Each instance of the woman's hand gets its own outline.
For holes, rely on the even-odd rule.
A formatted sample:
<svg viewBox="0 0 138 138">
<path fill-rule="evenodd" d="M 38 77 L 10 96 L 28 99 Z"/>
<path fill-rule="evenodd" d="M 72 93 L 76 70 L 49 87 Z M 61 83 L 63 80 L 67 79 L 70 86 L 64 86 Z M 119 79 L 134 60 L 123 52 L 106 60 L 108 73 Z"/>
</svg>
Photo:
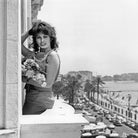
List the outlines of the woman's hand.
<svg viewBox="0 0 138 138">
<path fill-rule="evenodd" d="M 35 20 L 37 21 L 33 21 L 32 25 L 33 24 L 32 28 L 28 31 L 29 36 L 30 35 L 34 35 L 36 31 L 37 27 L 38 29 L 38 24 L 42 21 L 40 20 Z"/>
</svg>

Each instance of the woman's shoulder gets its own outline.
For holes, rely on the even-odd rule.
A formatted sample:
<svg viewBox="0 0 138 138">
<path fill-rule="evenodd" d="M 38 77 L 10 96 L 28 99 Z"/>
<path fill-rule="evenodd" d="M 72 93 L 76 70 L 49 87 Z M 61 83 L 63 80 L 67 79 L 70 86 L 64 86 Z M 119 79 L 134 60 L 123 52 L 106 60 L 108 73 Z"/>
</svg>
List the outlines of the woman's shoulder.
<svg viewBox="0 0 138 138">
<path fill-rule="evenodd" d="M 55 50 L 51 50 L 50 54 L 49 55 L 53 56 L 57 56 L 58 54 L 59 53 Z"/>
<path fill-rule="evenodd" d="M 49 59 L 58 58 L 59 56 L 57 52 L 58 51 L 52 50 L 48 53 L 47 58 Z"/>
</svg>

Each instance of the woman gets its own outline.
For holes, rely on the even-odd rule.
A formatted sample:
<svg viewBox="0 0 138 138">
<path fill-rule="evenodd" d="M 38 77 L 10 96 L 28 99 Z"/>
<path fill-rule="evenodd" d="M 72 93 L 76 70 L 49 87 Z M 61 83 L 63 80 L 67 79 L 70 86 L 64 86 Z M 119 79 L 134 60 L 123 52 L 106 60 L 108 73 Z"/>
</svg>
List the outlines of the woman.
<svg viewBox="0 0 138 138">
<path fill-rule="evenodd" d="M 60 63 L 59 57 L 56 50 L 58 47 L 57 41 L 56 38 L 56 33 L 54 28 L 49 24 L 45 22 L 39 21 L 37 22 L 35 22 L 32 28 L 28 31 L 23 34 L 21 38 L 22 48 L 22 54 L 26 59 L 30 58 L 34 60 L 39 66 L 41 71 L 45 73 L 46 75 L 46 85 L 44 86 L 39 85 L 39 83 L 32 79 L 30 79 L 26 80 L 26 84 L 25 89 L 26 87 L 26 93 L 25 102 L 23 108 L 23 113 L 24 115 L 29 114 L 39 114 L 43 113 L 46 109 L 51 109 L 54 103 L 54 99 L 52 90 L 52 86 L 54 83 L 59 73 Z M 33 44 L 33 50 L 30 50 L 24 46 L 24 44 L 25 40 L 31 35 L 32 36 Z"/>
</svg>

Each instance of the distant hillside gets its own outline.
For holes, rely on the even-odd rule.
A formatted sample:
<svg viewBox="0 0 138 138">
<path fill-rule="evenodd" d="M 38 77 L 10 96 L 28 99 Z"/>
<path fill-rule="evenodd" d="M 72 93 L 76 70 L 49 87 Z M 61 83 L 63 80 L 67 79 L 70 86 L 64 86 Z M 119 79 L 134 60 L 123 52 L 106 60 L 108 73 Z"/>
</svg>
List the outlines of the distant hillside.
<svg viewBox="0 0 138 138">
<path fill-rule="evenodd" d="M 104 76 L 101 76 L 101 79 L 104 81 L 134 81 L 138 82 L 138 73 L 124 73 L 122 74 L 116 74 L 112 76 L 108 75 Z M 67 75 L 68 74 L 73 75 L 77 76 L 75 75 L 79 74 L 83 77 L 82 78 L 84 81 L 88 79 L 91 80 L 92 80 L 97 76 L 93 76 L 93 73 L 90 71 L 71 71 L 66 74 Z"/>
<path fill-rule="evenodd" d="M 102 79 L 104 81 L 137 81 L 138 83 L 138 73 L 124 73 L 119 75 L 117 74 L 116 74 L 112 76 L 103 76 Z"/>
<path fill-rule="evenodd" d="M 90 71 L 71 71 L 67 73 L 73 76 L 79 75 L 78 74 L 82 76 L 82 80 L 84 81 L 88 79 L 91 80 L 92 80 L 93 76 L 93 73 Z"/>
</svg>

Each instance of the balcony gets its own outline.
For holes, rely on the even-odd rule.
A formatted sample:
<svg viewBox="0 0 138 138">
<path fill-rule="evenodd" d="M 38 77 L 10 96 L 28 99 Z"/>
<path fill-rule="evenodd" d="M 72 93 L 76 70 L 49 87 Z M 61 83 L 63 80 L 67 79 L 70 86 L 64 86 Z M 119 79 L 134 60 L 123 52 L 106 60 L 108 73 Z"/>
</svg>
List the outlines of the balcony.
<svg viewBox="0 0 138 138">
<path fill-rule="evenodd" d="M 80 130 L 82 125 L 88 124 L 88 121 L 80 114 L 75 114 L 75 110 L 69 105 L 60 100 L 56 100 L 55 104 L 53 108 L 53 109 L 48 110 L 42 114 L 40 115 L 25 115 L 21 117 L 21 138 L 80 138 L 81 134 Z"/>
</svg>

